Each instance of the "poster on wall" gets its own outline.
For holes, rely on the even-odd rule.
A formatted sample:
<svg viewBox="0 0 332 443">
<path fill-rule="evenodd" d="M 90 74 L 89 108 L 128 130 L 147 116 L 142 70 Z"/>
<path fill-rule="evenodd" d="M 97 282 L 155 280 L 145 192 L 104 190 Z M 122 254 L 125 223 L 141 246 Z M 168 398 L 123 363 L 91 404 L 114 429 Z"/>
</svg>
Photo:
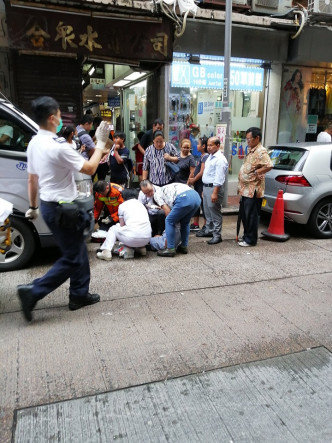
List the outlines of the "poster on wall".
<svg viewBox="0 0 332 443">
<path fill-rule="evenodd" d="M 299 142 L 305 141 L 305 138 L 307 126 L 306 116 L 307 112 L 307 103 L 305 103 L 306 92 L 305 88 L 306 78 L 311 75 L 310 69 L 307 69 L 299 67 L 293 67 L 287 66 L 284 71 L 281 92 L 278 143 Z"/>
<path fill-rule="evenodd" d="M 216 135 L 220 140 L 221 145 L 222 149 L 225 143 L 226 134 L 227 126 L 226 124 L 217 124 L 216 127 Z"/>
<path fill-rule="evenodd" d="M 306 132 L 310 134 L 316 134 L 317 132 L 318 115 L 308 115 L 307 122 L 307 127 Z"/>
</svg>

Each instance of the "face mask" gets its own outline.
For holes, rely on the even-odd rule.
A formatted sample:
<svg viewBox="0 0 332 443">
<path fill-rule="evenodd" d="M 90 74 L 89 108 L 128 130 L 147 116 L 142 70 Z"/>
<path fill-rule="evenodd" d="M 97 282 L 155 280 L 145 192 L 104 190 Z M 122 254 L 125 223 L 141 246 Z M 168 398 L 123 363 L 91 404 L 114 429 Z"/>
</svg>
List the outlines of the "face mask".
<svg viewBox="0 0 332 443">
<path fill-rule="evenodd" d="M 61 117 L 60 116 L 59 123 L 56 129 L 56 133 L 60 132 L 60 130 L 61 130 L 63 126 L 63 122 Z"/>
</svg>

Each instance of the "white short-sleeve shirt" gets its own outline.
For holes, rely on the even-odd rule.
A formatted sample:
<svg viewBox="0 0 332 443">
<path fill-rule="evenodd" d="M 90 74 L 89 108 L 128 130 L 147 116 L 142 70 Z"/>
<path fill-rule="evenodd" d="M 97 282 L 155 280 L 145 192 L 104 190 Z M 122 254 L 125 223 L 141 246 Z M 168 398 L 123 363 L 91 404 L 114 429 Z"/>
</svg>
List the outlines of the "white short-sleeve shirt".
<svg viewBox="0 0 332 443">
<path fill-rule="evenodd" d="M 126 226 L 127 226 L 134 236 L 139 232 L 139 236 L 145 238 L 151 237 L 151 226 L 147 210 L 142 203 L 135 199 L 131 199 L 124 202 L 119 206 L 118 210 L 118 214 L 119 218 L 123 218 Z"/>
<path fill-rule="evenodd" d="M 327 142 L 331 143 L 332 139 L 331 135 L 326 132 L 327 131 L 323 131 L 319 133 L 317 138 L 317 142 Z"/>
<path fill-rule="evenodd" d="M 74 172 L 82 169 L 85 159 L 67 143 L 60 143 L 56 141 L 57 137 L 54 133 L 46 130 L 39 129 L 37 135 L 33 137 L 28 146 L 27 153 L 28 165 L 27 167 L 28 173 L 38 175 L 38 180 L 40 191 L 40 199 L 46 201 L 72 201 L 77 197 L 78 193 L 74 177 Z"/>
</svg>

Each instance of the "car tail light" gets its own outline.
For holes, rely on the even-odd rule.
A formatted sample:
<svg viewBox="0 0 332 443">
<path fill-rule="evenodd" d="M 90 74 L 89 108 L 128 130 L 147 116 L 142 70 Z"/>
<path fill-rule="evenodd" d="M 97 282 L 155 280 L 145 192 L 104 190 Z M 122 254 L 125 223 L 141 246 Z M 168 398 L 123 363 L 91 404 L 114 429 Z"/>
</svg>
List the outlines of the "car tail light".
<svg viewBox="0 0 332 443">
<path fill-rule="evenodd" d="M 311 185 L 306 178 L 302 175 L 287 175 L 283 176 L 276 176 L 275 180 L 286 185 L 293 186 L 307 187 L 311 187 Z"/>
</svg>

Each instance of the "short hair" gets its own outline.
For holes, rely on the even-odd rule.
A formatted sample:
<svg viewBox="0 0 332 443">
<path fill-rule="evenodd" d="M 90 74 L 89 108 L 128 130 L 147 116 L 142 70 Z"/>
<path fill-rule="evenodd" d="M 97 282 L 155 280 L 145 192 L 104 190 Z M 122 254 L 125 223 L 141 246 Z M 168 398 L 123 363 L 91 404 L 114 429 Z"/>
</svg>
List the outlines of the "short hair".
<svg viewBox="0 0 332 443">
<path fill-rule="evenodd" d="M 251 128 L 247 129 L 245 134 L 251 133 L 253 138 L 259 137 L 260 141 L 261 141 L 262 137 L 262 133 L 260 128 L 256 127 L 249 127 Z"/>
<path fill-rule="evenodd" d="M 158 124 L 164 126 L 164 121 L 162 119 L 158 118 L 154 120 L 153 125 L 154 126 Z"/>
<path fill-rule="evenodd" d="M 211 139 L 216 146 L 220 146 L 220 140 L 217 136 L 213 136 L 208 139 Z"/>
<path fill-rule="evenodd" d="M 104 180 L 99 180 L 93 184 L 93 190 L 94 194 L 97 193 L 101 193 L 105 191 L 107 186 L 108 186 L 108 182 Z"/>
<path fill-rule="evenodd" d="M 146 188 L 150 186 L 153 186 L 151 182 L 147 179 L 145 179 L 140 182 L 140 186 L 141 190 L 142 188 Z"/>
<path fill-rule="evenodd" d="M 207 150 L 207 145 L 208 139 L 205 134 L 204 136 L 203 134 L 203 136 L 198 139 L 201 141 L 201 144 L 204 148 L 205 153 L 209 152 Z"/>
<path fill-rule="evenodd" d="M 87 123 L 89 124 L 93 123 L 93 116 L 88 114 L 86 114 L 81 118 L 80 123 L 81 124 L 83 125 Z"/>
<path fill-rule="evenodd" d="M 160 136 L 164 138 L 164 132 L 161 130 L 156 130 L 155 132 L 154 130 L 153 137 L 153 141 L 156 137 Z"/>
<path fill-rule="evenodd" d="M 121 192 L 122 196 L 125 202 L 126 201 L 132 199 L 137 199 L 138 197 L 138 193 L 136 189 L 134 188 L 124 188 Z"/>
<path fill-rule="evenodd" d="M 31 105 L 33 114 L 34 116 L 34 120 L 39 124 L 45 124 L 49 116 L 56 114 L 60 108 L 59 104 L 54 98 L 47 96 L 42 96 L 34 100 L 33 100 Z"/>
<path fill-rule="evenodd" d="M 185 142 L 186 143 L 189 144 L 190 149 L 191 147 L 191 143 L 190 139 L 186 138 L 185 138 L 181 140 L 181 148 Z"/>
<path fill-rule="evenodd" d="M 115 131 L 114 136 L 113 134 L 113 139 L 117 137 L 123 140 L 124 141 L 126 140 L 126 136 L 124 132 L 120 131 Z"/>
</svg>

